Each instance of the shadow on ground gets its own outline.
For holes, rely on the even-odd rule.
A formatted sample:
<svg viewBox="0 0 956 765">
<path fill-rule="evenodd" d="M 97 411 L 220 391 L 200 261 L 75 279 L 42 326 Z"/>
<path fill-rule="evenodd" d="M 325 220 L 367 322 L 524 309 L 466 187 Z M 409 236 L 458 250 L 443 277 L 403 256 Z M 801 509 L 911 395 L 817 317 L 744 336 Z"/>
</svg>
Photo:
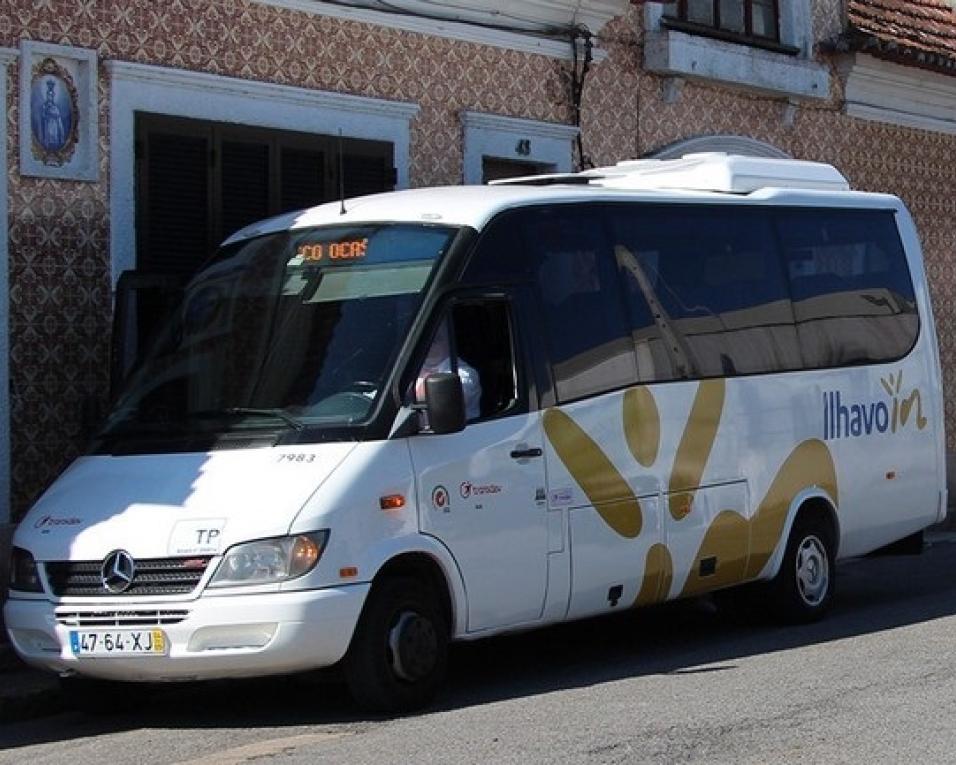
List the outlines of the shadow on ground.
<svg viewBox="0 0 956 765">
<path fill-rule="evenodd" d="M 734 671 L 741 658 L 864 635 L 956 615 L 956 581 L 950 573 L 956 560 L 956 544 L 940 542 L 918 557 L 868 559 L 841 565 L 834 609 L 828 618 L 819 624 L 796 627 L 770 626 L 749 616 L 718 611 L 710 599 L 699 599 L 454 647 L 445 689 L 429 713 L 455 710 L 502 700 L 590 686 L 638 676 Z M 127 730 L 156 728 L 209 729 L 283 728 L 307 725 L 360 726 L 372 719 L 356 711 L 343 685 L 332 675 L 168 686 L 146 688 L 132 710 L 106 718 L 72 711 L 0 726 L 0 739 L 7 750 L 52 741 L 72 740 Z"/>
</svg>

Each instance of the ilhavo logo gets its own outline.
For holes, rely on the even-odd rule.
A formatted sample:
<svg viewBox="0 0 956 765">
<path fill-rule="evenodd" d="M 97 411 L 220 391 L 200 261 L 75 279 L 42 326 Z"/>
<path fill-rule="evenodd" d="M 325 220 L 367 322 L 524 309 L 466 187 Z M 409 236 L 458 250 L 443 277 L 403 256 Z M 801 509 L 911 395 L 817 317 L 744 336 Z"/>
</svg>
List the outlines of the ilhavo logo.
<svg viewBox="0 0 956 765">
<path fill-rule="evenodd" d="M 914 412 L 916 429 L 923 430 L 929 422 L 922 412 L 921 391 L 915 388 L 905 398 L 901 395 L 903 383 L 903 371 L 898 374 L 879 380 L 890 399 L 889 405 L 885 401 L 845 403 L 840 391 L 829 391 L 824 393 L 824 440 L 831 440 L 868 435 L 875 433 L 895 433 L 907 425 Z"/>
</svg>

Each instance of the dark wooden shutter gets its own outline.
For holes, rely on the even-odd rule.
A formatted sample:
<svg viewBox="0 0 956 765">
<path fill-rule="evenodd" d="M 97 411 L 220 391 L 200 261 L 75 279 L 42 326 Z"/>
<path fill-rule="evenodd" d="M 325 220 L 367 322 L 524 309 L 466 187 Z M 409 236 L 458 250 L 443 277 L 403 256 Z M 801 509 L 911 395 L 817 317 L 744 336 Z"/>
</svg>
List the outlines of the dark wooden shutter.
<svg viewBox="0 0 956 765">
<path fill-rule="evenodd" d="M 340 150 L 345 173 L 346 197 L 385 191 L 394 187 L 393 147 L 390 143 L 307 134 L 142 113 L 136 119 L 137 181 L 137 279 L 126 283 L 123 314 L 136 325 L 123 328 L 123 351 L 126 356 L 141 349 L 176 299 L 177 289 L 227 236 L 253 222 L 283 212 L 314 206 L 339 197 L 338 171 Z"/>
<path fill-rule="evenodd" d="M 224 239 L 250 223 L 269 217 L 273 211 L 270 205 L 270 147 L 268 143 L 237 141 L 223 139 L 221 143 L 220 178 L 221 185 L 220 200 L 220 227 L 219 238 Z"/>
<path fill-rule="evenodd" d="M 343 160 L 345 182 L 344 186 L 346 198 L 381 192 L 391 188 L 391 159 L 381 155 L 377 156 L 365 154 L 345 153 Z"/>
<path fill-rule="evenodd" d="M 280 165 L 280 212 L 292 211 L 313 206 L 330 200 L 326 194 L 324 181 L 326 157 L 324 151 L 285 146 L 281 148 Z"/>
<path fill-rule="evenodd" d="M 487 156 L 483 156 L 482 161 L 482 182 L 487 183 L 491 181 L 545 173 L 554 171 L 554 167 L 538 163 Z"/>
<path fill-rule="evenodd" d="M 159 128 L 146 131 L 142 141 L 143 151 L 140 182 L 139 250 L 137 266 L 141 270 L 168 273 L 188 273 L 193 271 L 208 253 L 210 246 L 210 175 L 209 158 L 211 137 L 207 131 L 188 134 L 166 132 Z"/>
<path fill-rule="evenodd" d="M 137 212 L 138 247 L 137 270 L 142 272 L 190 275 L 221 241 L 246 225 L 282 212 L 303 209 L 339 198 L 339 169 L 344 171 L 343 191 L 347 198 L 390 190 L 395 187 L 394 148 L 391 143 L 254 128 L 142 113 L 137 116 L 138 181 Z"/>
</svg>

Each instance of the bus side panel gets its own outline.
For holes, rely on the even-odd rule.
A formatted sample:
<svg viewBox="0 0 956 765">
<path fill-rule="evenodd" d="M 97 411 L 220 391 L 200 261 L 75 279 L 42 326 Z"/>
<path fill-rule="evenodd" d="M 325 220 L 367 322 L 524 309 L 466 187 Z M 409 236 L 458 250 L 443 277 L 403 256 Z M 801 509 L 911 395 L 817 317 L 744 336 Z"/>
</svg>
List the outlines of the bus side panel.
<svg viewBox="0 0 956 765">
<path fill-rule="evenodd" d="M 936 521 L 944 521 L 947 510 L 947 455 L 943 384 L 940 354 L 935 320 L 918 233 L 913 220 L 907 209 L 901 203 L 897 213 L 897 222 L 915 287 L 921 321 L 924 361 L 928 368 L 927 373 L 929 380 L 929 396 L 925 404 L 930 417 L 936 428 L 936 439 L 935 452 L 939 498 Z"/>
</svg>

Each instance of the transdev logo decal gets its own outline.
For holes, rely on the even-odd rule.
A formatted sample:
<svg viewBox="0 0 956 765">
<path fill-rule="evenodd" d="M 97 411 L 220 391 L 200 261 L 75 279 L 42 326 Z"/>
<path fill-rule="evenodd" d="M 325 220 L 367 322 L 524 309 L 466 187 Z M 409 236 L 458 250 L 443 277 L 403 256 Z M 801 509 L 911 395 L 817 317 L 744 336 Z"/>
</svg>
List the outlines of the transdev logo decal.
<svg viewBox="0 0 956 765">
<path fill-rule="evenodd" d="M 82 520 L 76 517 L 59 517 L 47 515 L 37 520 L 33 527 L 37 529 L 47 529 L 66 526 L 74 526 L 82 524 Z"/>
<path fill-rule="evenodd" d="M 923 430 L 928 422 L 922 412 L 921 391 L 914 388 L 907 396 L 903 396 L 903 371 L 886 378 L 881 378 L 881 384 L 889 397 L 889 401 L 866 401 L 854 402 L 846 401 L 840 391 L 824 392 L 823 420 L 824 424 L 824 440 L 832 440 L 898 432 L 912 421 L 917 430 Z"/>
<path fill-rule="evenodd" d="M 476 485 L 466 481 L 460 484 L 460 494 L 463 499 L 467 499 L 473 496 L 480 496 L 498 494 L 502 492 L 502 487 L 496 484 Z"/>
</svg>

